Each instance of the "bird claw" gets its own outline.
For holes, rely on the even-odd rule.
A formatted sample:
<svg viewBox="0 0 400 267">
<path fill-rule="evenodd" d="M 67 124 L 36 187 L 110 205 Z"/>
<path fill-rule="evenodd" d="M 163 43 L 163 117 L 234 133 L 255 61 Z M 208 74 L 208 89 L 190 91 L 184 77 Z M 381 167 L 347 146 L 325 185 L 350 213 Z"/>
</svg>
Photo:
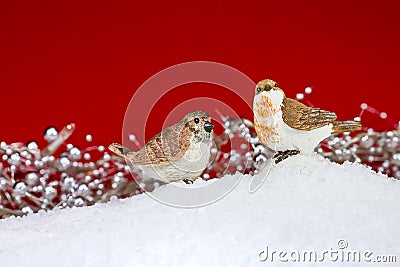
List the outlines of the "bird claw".
<svg viewBox="0 0 400 267">
<path fill-rule="evenodd" d="M 275 163 L 276 164 L 277 164 L 286 159 L 290 156 L 296 155 L 300 153 L 300 151 L 296 150 L 287 150 L 285 151 L 278 151 L 278 153 L 274 155 Z"/>
<path fill-rule="evenodd" d="M 184 179 L 183 181 L 187 184 L 193 184 L 193 181 L 188 179 Z"/>
<path fill-rule="evenodd" d="M 286 152 L 282 151 L 278 151 L 273 157 L 274 159 L 280 157 L 281 156 Z"/>
</svg>

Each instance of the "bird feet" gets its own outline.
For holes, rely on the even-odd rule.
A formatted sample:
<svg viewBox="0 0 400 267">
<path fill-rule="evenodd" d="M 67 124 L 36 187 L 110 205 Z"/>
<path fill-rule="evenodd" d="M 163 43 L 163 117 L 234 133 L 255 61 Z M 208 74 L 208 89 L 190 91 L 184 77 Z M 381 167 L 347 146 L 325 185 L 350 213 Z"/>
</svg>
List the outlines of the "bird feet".
<svg viewBox="0 0 400 267">
<path fill-rule="evenodd" d="M 274 155 L 275 163 L 277 164 L 282 161 L 286 159 L 290 156 L 296 155 L 300 153 L 300 151 L 298 150 L 287 150 L 285 151 L 278 151 L 278 153 Z"/>
<path fill-rule="evenodd" d="M 193 180 L 186 179 L 182 180 L 187 184 L 193 184 Z"/>
</svg>

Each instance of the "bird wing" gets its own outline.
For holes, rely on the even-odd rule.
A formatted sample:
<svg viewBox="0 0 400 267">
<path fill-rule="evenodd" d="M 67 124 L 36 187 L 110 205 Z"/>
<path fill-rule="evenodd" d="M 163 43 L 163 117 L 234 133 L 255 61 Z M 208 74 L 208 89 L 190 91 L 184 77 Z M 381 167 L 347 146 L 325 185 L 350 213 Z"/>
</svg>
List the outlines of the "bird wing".
<svg viewBox="0 0 400 267">
<path fill-rule="evenodd" d="M 319 128 L 327 125 L 331 123 L 336 120 L 337 116 L 334 112 L 327 111 L 316 108 L 309 107 L 299 102 L 289 98 L 285 98 L 283 102 L 282 112 L 283 120 L 286 124 L 292 128 L 300 130 L 311 130 Z"/>
<path fill-rule="evenodd" d="M 182 126 L 177 124 L 167 128 L 165 130 L 151 138 L 145 146 L 141 150 L 134 154 L 133 153 L 130 157 L 129 153 L 127 156 L 133 165 L 139 165 L 158 164 L 172 162 L 180 159 L 184 155 L 190 144 L 189 140 L 189 136 L 185 136 L 191 134 L 184 128 L 181 132 Z"/>
<path fill-rule="evenodd" d="M 169 161 L 167 155 L 165 154 L 164 147 L 162 143 L 161 132 L 150 139 L 146 145 L 135 154 L 127 155 L 127 157 L 133 165 L 141 165 L 156 164 L 165 163 Z"/>
</svg>

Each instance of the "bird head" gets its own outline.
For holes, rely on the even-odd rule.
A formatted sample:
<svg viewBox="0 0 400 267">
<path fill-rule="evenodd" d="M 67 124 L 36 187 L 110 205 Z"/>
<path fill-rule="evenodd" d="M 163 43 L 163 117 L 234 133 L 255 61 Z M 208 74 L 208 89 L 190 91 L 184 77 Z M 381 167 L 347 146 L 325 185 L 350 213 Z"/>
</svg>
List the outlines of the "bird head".
<svg viewBox="0 0 400 267">
<path fill-rule="evenodd" d="M 284 100 L 286 97 L 282 89 L 278 85 L 275 81 L 268 79 L 264 79 L 257 83 L 255 90 L 255 93 L 253 101 L 253 109 L 256 118 L 258 116 L 256 110 L 263 109 L 267 108 L 269 113 L 274 114 L 279 111 L 282 105 Z M 265 114 L 258 117 L 265 117 Z"/>
<path fill-rule="evenodd" d="M 283 90 L 279 88 L 278 84 L 274 81 L 270 79 L 264 79 L 257 83 L 255 90 L 255 95 L 261 94 L 265 94 L 264 91 L 268 95 L 273 92 L 276 91 L 281 91 L 283 94 Z"/>
<path fill-rule="evenodd" d="M 183 118 L 184 126 L 187 127 L 194 135 L 195 139 L 199 141 L 209 141 L 211 137 L 211 133 L 214 127 L 214 125 L 209 121 L 211 120 L 210 115 L 203 111 L 194 111 L 189 113 Z"/>
</svg>

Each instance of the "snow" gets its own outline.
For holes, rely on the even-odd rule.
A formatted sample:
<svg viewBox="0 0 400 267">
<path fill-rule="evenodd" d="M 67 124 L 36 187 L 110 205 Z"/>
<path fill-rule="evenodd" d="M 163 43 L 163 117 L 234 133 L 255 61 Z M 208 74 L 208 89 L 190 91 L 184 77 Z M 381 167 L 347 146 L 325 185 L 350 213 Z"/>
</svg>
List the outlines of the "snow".
<svg viewBox="0 0 400 267">
<path fill-rule="evenodd" d="M 270 257 L 265 261 L 260 261 L 266 255 L 260 252 L 266 249 L 287 252 L 311 250 L 321 253 L 325 250 L 373 252 L 373 257 L 377 255 L 394 255 L 400 263 L 400 181 L 378 174 L 359 164 L 346 163 L 338 165 L 316 155 L 298 155 L 263 170 L 256 178 L 268 176 L 256 192 L 250 194 L 248 190 L 253 177 L 248 175 L 225 176 L 221 180 L 203 181 L 198 179 L 193 185 L 170 184 L 161 187 L 151 195 L 145 194 L 122 200 L 113 199 L 108 203 L 88 207 L 59 210 L 34 214 L 21 218 L 11 218 L 0 221 L 0 266 L 168 266 L 286 266 L 293 262 L 280 263 L 276 253 L 273 263 Z M 217 195 L 207 196 L 208 191 L 215 193 L 220 186 L 224 188 L 221 192 L 233 186 L 223 197 L 197 208 L 180 208 L 173 205 L 166 205 L 153 199 L 159 198 L 194 205 L 213 199 Z M 199 193 L 192 196 L 198 200 L 185 202 L 184 189 L 199 188 L 204 199 L 199 200 Z M 325 259 L 323 265 L 341 266 L 346 264 L 339 260 L 335 262 Z M 368 263 L 368 266 L 395 266 L 397 263 Z M 344 249 L 338 249 L 338 239 L 349 245 Z M 316 265 L 305 261 L 301 266 Z M 363 266 L 367 263 L 362 261 L 356 265 Z"/>
</svg>

